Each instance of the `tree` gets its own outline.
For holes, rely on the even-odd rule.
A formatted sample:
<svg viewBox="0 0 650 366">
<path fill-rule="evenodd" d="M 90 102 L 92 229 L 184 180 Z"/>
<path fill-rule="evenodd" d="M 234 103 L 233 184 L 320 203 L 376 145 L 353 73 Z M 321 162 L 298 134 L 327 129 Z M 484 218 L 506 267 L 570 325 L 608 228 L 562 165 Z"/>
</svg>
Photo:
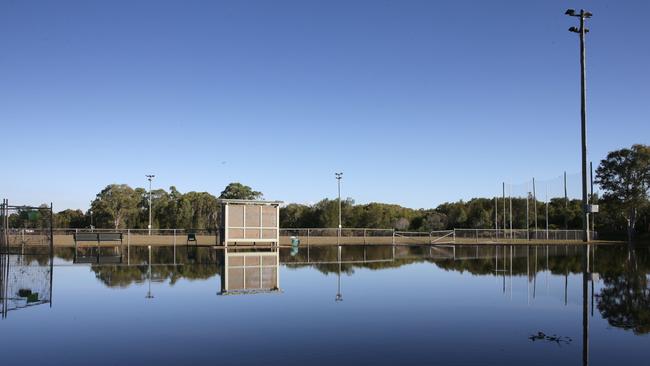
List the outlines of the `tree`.
<svg viewBox="0 0 650 366">
<path fill-rule="evenodd" d="M 98 227 L 104 227 L 111 226 L 117 229 L 121 227 L 126 226 L 128 218 L 137 216 L 137 210 L 139 198 L 135 190 L 125 184 L 111 184 L 106 187 L 97 195 L 95 200 L 91 204 L 91 208 L 97 218 Z"/>
<path fill-rule="evenodd" d="M 238 182 L 234 182 L 227 185 L 218 198 L 225 199 L 240 199 L 253 200 L 262 198 L 263 194 L 259 191 L 255 191 L 250 187 L 242 184 Z"/>
<path fill-rule="evenodd" d="M 220 210 L 216 197 L 206 192 L 192 192 L 185 193 L 184 197 L 187 198 L 191 208 L 191 228 L 198 229 L 211 229 L 216 227 Z"/>
<path fill-rule="evenodd" d="M 57 228 L 83 228 L 88 226 L 87 219 L 83 212 L 79 210 L 66 209 L 54 215 L 54 226 Z"/>
<path fill-rule="evenodd" d="M 402 217 L 393 222 L 393 227 L 398 230 L 405 230 L 409 228 L 409 224 L 410 224 L 409 220 L 406 218 Z"/>
<path fill-rule="evenodd" d="M 612 207 L 618 206 L 626 217 L 629 237 L 633 236 L 637 219 L 637 213 L 640 208 L 648 204 L 650 185 L 650 146 L 637 144 L 628 149 L 623 149 L 610 152 L 600 164 L 596 171 L 596 181 L 604 191 L 603 199 L 610 202 Z"/>
<path fill-rule="evenodd" d="M 437 231 L 445 229 L 447 225 L 447 218 L 444 214 L 436 212 L 430 212 L 424 216 L 420 229 L 427 231 Z"/>
<path fill-rule="evenodd" d="M 305 222 L 308 215 L 308 211 L 310 211 L 310 207 L 305 205 L 299 204 L 290 204 L 280 209 L 280 226 L 284 228 L 294 228 L 309 227 L 309 224 L 305 225 Z"/>
</svg>

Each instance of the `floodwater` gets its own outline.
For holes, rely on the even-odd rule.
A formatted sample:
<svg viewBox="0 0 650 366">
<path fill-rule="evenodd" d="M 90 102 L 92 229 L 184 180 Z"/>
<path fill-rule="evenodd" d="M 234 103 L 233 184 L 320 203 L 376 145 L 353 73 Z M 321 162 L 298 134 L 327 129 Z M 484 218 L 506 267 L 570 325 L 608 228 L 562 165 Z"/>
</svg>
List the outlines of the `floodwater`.
<svg viewBox="0 0 650 366">
<path fill-rule="evenodd" d="M 276 364 L 289 365 L 323 364 L 554 365 L 647 365 L 650 342 L 650 253 L 649 246 L 591 246 L 589 253 L 581 246 L 482 246 L 382 246 L 306 247 L 253 251 L 184 247 L 131 248 L 131 253 L 105 247 L 99 254 L 94 250 L 57 249 L 52 262 L 49 255 L 2 255 L 2 318 L 0 322 L 0 343 L 3 365 L 235 364 L 240 365 Z"/>
</svg>

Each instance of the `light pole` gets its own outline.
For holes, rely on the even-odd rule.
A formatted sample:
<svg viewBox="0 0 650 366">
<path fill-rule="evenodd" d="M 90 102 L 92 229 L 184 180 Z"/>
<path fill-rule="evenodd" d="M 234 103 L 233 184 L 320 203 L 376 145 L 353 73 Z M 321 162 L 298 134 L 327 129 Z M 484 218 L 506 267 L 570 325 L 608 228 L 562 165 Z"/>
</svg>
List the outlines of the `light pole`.
<svg viewBox="0 0 650 366">
<path fill-rule="evenodd" d="M 149 182 L 149 193 L 148 197 L 149 209 L 149 218 L 148 229 L 148 233 L 149 237 L 151 235 L 152 223 L 152 181 L 155 176 L 155 175 L 150 174 L 146 175 L 146 176 Z"/>
<path fill-rule="evenodd" d="M 338 227 L 338 235 L 337 239 L 340 243 L 341 232 L 342 228 L 341 207 L 341 188 L 340 190 L 341 181 L 343 174 L 342 172 L 334 173 L 337 180 L 338 186 L 338 204 L 339 208 L 338 219 L 339 222 Z"/>
<path fill-rule="evenodd" d="M 578 17 L 580 20 L 580 28 L 570 27 L 568 31 L 579 34 L 580 44 L 581 87 L 581 123 L 582 177 L 582 195 L 583 217 L 583 241 L 590 242 L 589 233 L 589 217 L 588 196 L 587 163 L 587 143 L 586 139 L 587 135 L 586 124 L 586 81 L 585 58 L 585 34 L 590 31 L 585 27 L 585 19 L 591 18 L 592 14 L 582 8 L 578 14 L 574 9 L 569 9 L 564 13 L 569 16 Z"/>
</svg>

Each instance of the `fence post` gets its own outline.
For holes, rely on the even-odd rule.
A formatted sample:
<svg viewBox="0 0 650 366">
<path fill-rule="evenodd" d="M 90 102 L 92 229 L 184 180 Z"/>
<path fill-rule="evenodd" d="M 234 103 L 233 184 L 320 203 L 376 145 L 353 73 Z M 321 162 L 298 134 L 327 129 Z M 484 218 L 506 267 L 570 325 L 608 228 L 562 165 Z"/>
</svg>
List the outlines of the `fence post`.
<svg viewBox="0 0 650 366">
<path fill-rule="evenodd" d="M 364 245 L 366 245 L 366 230 L 364 227 L 363 232 Z"/>
<path fill-rule="evenodd" d="M 307 244 L 309 247 L 310 243 L 310 230 L 308 227 L 307 232 Z"/>
<path fill-rule="evenodd" d="M 479 236 L 478 229 L 475 229 L 476 238 L 476 242 L 479 243 Z"/>
<path fill-rule="evenodd" d="M 173 229 L 173 241 L 174 261 L 174 265 L 176 265 L 176 229 Z"/>
<path fill-rule="evenodd" d="M 432 233 L 430 230 L 429 235 L 429 243 L 430 245 L 433 244 L 432 237 Z"/>
<path fill-rule="evenodd" d="M 392 244 L 394 247 L 395 243 L 395 229 L 393 229 L 392 232 Z"/>
<path fill-rule="evenodd" d="M 453 239 L 455 245 L 456 242 L 456 230 L 454 227 L 453 232 Z"/>
</svg>

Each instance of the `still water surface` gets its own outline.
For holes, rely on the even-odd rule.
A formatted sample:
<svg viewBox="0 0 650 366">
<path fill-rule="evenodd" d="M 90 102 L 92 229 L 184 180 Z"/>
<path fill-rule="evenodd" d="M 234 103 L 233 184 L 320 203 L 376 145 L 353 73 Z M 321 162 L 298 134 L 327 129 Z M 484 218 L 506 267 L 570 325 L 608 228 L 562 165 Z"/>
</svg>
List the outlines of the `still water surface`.
<svg viewBox="0 0 650 366">
<path fill-rule="evenodd" d="M 584 276 L 585 249 L 575 246 L 396 246 L 333 246 L 251 252 L 207 248 L 153 247 L 150 262 L 147 248 L 134 248 L 120 256 L 119 249 L 102 249 L 99 258 L 94 250 L 74 253 L 74 249 L 57 249 L 52 264 L 48 255 L 2 255 L 2 318 L 0 322 L 0 346 L 4 365 L 234 364 L 274 364 L 293 365 L 316 364 L 564 365 L 648 365 L 650 361 L 650 252 L 648 246 L 596 246 L 589 254 L 589 272 Z"/>
</svg>

